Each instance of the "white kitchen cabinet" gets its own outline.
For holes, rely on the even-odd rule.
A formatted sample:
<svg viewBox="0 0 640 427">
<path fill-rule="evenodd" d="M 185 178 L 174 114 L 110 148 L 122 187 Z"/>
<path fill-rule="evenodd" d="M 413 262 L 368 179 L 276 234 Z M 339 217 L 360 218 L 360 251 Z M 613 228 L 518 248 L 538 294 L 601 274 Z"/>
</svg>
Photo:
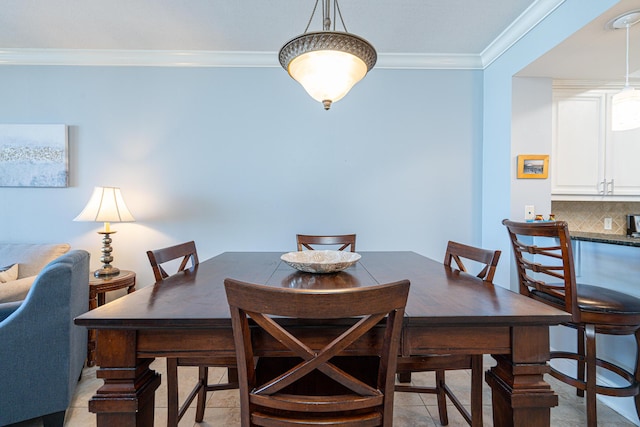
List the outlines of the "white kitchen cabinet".
<svg viewBox="0 0 640 427">
<path fill-rule="evenodd" d="M 554 89 L 553 104 L 553 134 L 550 172 L 553 200 L 576 199 L 572 196 L 589 196 L 584 200 L 599 200 L 618 199 L 631 200 L 640 199 L 640 168 L 637 163 L 640 158 L 640 129 L 618 132 L 611 131 L 610 120 L 611 98 L 618 90 Z"/>
</svg>

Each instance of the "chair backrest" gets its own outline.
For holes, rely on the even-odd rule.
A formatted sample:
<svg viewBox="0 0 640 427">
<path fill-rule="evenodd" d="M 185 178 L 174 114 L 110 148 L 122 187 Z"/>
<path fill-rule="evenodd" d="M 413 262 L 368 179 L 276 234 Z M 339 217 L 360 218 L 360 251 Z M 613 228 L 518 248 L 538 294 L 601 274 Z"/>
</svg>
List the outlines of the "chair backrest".
<svg viewBox="0 0 640 427">
<path fill-rule="evenodd" d="M 276 412 L 280 418 L 277 425 L 288 425 L 284 418 L 303 418 L 308 422 L 320 419 L 327 423 L 327 417 L 340 416 L 353 422 L 374 417 L 379 419 L 381 425 L 391 425 L 393 406 L 394 378 L 400 335 L 409 287 L 408 280 L 377 286 L 345 289 L 321 290 L 281 288 L 245 283 L 227 278 L 224 282 L 231 313 L 240 387 L 242 426 L 249 426 L 257 417 Z M 254 362 L 256 354 L 261 355 L 267 342 L 274 344 L 273 337 L 282 344 L 282 353 L 294 355 L 294 360 L 281 371 L 271 372 L 268 378 L 258 372 L 262 356 L 256 368 Z M 368 369 L 369 383 L 351 371 L 345 372 L 338 356 L 362 351 L 364 345 L 368 354 L 375 353 L 375 369 Z M 336 324 L 335 336 L 323 336 L 321 343 L 317 335 L 304 334 L 304 321 L 288 319 L 304 319 L 312 324 Z M 338 388 L 340 392 L 323 394 L 324 389 L 317 377 L 321 371 L 320 376 Z M 296 392 L 304 381 L 312 381 L 313 393 Z M 260 328 L 260 332 L 250 331 L 249 318 Z M 367 414 L 351 414 L 356 408 L 369 410 Z M 366 357 L 345 357 L 360 364 Z M 294 329 L 285 327 L 294 323 L 299 326 Z M 369 332 L 365 339 L 357 340 Z"/>
<path fill-rule="evenodd" d="M 314 245 L 332 245 L 339 246 L 338 250 L 342 251 L 350 247 L 350 252 L 355 252 L 356 234 L 336 235 L 309 235 L 297 234 L 297 251 L 308 250 L 314 250 Z"/>
<path fill-rule="evenodd" d="M 571 241 L 567 223 L 563 221 L 522 223 L 505 219 L 501 222 L 507 227 L 513 248 L 518 276 L 520 293 L 572 314 L 574 322 L 580 322 L 580 314 L 577 302 L 576 282 Z"/>
<path fill-rule="evenodd" d="M 170 276 L 161 265 L 177 259 L 182 258 L 176 272 L 183 271 L 191 261 L 190 266 L 196 266 L 199 262 L 195 242 L 191 241 L 180 244 L 160 249 L 146 251 L 154 274 L 155 280 L 158 282 L 166 278 Z"/>
<path fill-rule="evenodd" d="M 488 282 L 492 282 L 494 277 L 497 264 L 501 254 L 501 250 L 491 250 L 475 247 L 452 241 L 449 240 L 445 254 L 444 264 L 450 266 L 454 261 L 459 271 L 469 272 L 461 259 L 471 260 L 483 264 L 481 271 L 476 276 Z"/>
</svg>

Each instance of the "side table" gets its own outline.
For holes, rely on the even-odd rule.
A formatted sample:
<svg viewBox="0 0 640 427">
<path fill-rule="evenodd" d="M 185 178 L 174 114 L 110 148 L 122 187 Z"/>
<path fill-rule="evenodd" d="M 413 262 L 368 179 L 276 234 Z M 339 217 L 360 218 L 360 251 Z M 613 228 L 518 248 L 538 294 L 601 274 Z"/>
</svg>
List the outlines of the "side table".
<svg viewBox="0 0 640 427">
<path fill-rule="evenodd" d="M 100 277 L 96 277 L 91 273 L 89 280 L 89 310 L 92 310 L 105 303 L 105 296 L 106 292 L 127 288 L 127 293 L 131 293 L 135 291 L 136 273 L 132 271 L 124 270 L 120 270 L 119 275 Z M 88 329 L 87 367 L 95 366 L 96 334 L 96 329 Z"/>
</svg>

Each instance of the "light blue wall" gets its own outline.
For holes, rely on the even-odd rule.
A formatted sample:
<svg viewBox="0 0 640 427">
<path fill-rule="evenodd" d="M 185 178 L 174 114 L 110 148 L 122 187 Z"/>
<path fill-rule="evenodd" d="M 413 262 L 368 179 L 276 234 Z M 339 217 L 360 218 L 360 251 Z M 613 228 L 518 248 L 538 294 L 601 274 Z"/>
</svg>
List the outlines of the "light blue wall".
<svg viewBox="0 0 640 427">
<path fill-rule="evenodd" d="M 327 112 L 281 69 L 68 67 L 42 67 L 0 66 L 0 116 L 3 123 L 63 123 L 69 125 L 71 186 L 65 189 L 0 188 L 0 241 L 42 242 L 66 241 L 91 252 L 93 268 L 98 268 L 100 252 L 99 224 L 71 222 L 88 200 L 94 186 L 119 186 L 137 222 L 113 225 L 114 265 L 137 271 L 141 287 L 152 282 L 145 250 L 195 238 L 202 260 L 228 250 L 294 251 L 295 233 L 358 233 L 358 250 L 412 250 L 440 260 L 448 239 L 480 244 L 481 113 L 482 73 L 478 71 L 408 71 L 374 70 L 344 99 Z"/>
</svg>

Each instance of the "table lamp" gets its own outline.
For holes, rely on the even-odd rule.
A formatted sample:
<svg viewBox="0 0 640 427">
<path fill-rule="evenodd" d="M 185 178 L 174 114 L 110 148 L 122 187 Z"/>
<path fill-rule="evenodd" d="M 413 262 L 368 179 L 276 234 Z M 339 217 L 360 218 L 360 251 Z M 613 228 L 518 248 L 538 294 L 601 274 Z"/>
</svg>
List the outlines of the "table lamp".
<svg viewBox="0 0 640 427">
<path fill-rule="evenodd" d="M 135 220 L 127 207 L 121 194 L 120 188 L 112 187 L 95 187 L 92 195 L 88 203 L 74 221 L 87 221 L 104 222 L 104 229 L 97 233 L 103 235 L 102 244 L 103 242 L 102 253 L 100 260 L 103 264 L 102 268 L 95 271 L 93 276 L 100 277 L 111 276 L 119 274 L 119 269 L 112 266 L 111 263 L 113 261 L 110 234 L 117 232 L 109 227 L 111 222 L 130 222 Z"/>
</svg>

